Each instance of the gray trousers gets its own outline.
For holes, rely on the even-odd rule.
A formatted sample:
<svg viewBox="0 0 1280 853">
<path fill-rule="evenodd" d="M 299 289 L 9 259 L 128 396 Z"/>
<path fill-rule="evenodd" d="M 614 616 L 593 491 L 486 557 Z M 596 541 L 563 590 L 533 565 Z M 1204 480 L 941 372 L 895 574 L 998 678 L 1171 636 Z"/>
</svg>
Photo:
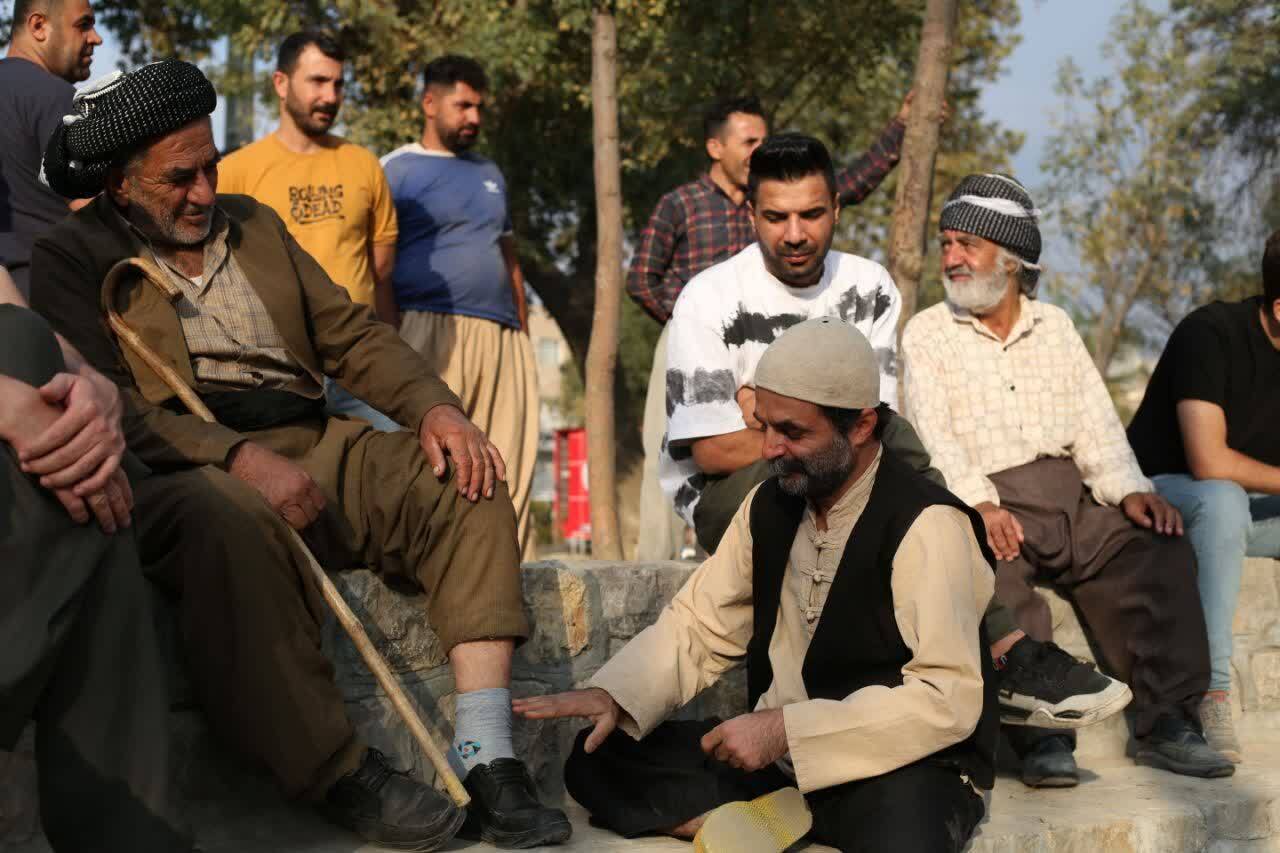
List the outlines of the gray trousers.
<svg viewBox="0 0 1280 853">
<path fill-rule="evenodd" d="M 148 587 L 141 574 L 132 530 L 104 536 L 95 523 L 76 525 L 52 495 L 21 472 L 11 447 L 0 444 L 0 748 L 11 749 L 28 720 L 34 720 L 41 815 L 44 833 L 55 851 L 191 851 L 191 843 L 173 828 L 169 816 L 167 696 L 154 632 Z M 4 304 L 0 308 L 0 374 L 38 386 L 64 368 L 60 352 L 49 326 L 33 312 Z"/>
</svg>

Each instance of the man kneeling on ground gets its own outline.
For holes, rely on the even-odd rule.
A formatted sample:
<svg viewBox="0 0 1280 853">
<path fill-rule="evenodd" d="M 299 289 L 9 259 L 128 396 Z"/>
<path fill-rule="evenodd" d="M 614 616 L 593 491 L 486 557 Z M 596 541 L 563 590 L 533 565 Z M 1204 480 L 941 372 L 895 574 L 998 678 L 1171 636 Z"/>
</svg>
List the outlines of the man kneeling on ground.
<svg viewBox="0 0 1280 853">
<path fill-rule="evenodd" d="M 743 502 L 715 554 L 700 566 L 659 618 L 596 674 L 587 690 L 516 701 L 516 711 L 530 718 L 585 716 L 596 724 L 579 736 L 565 770 L 568 790 L 601 823 L 626 837 L 656 832 L 691 838 L 710 811 L 729 801 L 752 799 L 796 784 L 812 812 L 813 838 L 844 850 L 959 851 L 984 813 L 977 788 L 991 788 L 998 715 L 981 621 L 993 589 L 992 561 L 977 514 L 911 468 L 880 442 L 886 416 L 876 355 L 863 334 L 837 318 L 818 318 L 795 325 L 772 343 L 755 368 L 755 416 L 764 426 L 764 453 L 774 473 Z M 727 721 L 662 722 L 745 656 L 751 712 Z"/>
<path fill-rule="evenodd" d="M 53 187 L 68 197 L 98 197 L 37 242 L 33 256 L 34 306 L 101 371 L 125 388 L 125 431 L 130 448 L 157 473 L 135 486 L 140 556 L 148 575 L 178 599 L 187 668 L 214 732 L 272 771 L 285 792 L 315 801 L 331 819 L 372 841 L 408 850 L 434 850 L 459 831 L 507 846 L 524 847 L 565 840 L 572 830 L 562 812 L 538 804 L 526 768 L 512 753 L 509 689 L 512 650 L 529 633 L 521 593 L 515 519 L 497 449 L 461 412 L 458 399 L 394 330 L 352 300 L 290 236 L 277 213 L 246 196 L 216 195 L 218 155 L 208 118 L 217 100 L 210 82 L 188 62 L 154 63 L 86 88 L 49 142 L 43 169 Z M 426 592 L 429 621 L 451 662 L 458 693 L 453 761 L 473 799 L 466 815 L 431 787 L 393 768 L 356 734 L 320 643 L 325 607 L 286 525 L 302 530 L 324 565 L 334 569 L 362 565 Z M 174 297 L 143 281 L 125 281 L 120 302 L 124 318 L 202 397 L 221 422 L 214 425 L 186 412 L 165 382 L 130 352 L 122 356 L 104 330 L 100 307 L 102 278 L 119 260 L 138 256 L 155 263 Z M 407 428 L 399 433 L 377 432 L 363 420 L 325 416 L 322 388 L 328 376 Z"/>
</svg>

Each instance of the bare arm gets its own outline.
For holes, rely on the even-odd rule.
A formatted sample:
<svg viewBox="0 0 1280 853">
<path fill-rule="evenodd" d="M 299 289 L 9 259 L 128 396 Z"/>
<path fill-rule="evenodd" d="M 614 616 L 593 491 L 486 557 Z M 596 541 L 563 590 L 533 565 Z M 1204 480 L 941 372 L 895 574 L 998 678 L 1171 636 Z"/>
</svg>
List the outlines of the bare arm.
<svg viewBox="0 0 1280 853">
<path fill-rule="evenodd" d="M 691 447 L 694 461 L 703 473 L 717 475 L 727 475 L 757 462 L 763 458 L 763 448 L 764 432 L 752 429 L 744 429 L 735 432 L 693 440 Z"/>
<path fill-rule="evenodd" d="M 1227 425 L 1224 410 L 1216 404 L 1201 400 L 1184 399 L 1178 402 L 1176 411 L 1190 472 L 1197 479 L 1217 479 L 1234 481 L 1247 490 L 1280 495 L 1280 467 L 1269 465 L 1230 448 L 1227 443 Z"/>
<path fill-rule="evenodd" d="M 372 244 L 371 257 L 375 283 L 374 306 L 377 317 L 397 328 L 400 322 L 399 313 L 392 285 L 392 276 L 396 255 L 396 243 Z"/>
<path fill-rule="evenodd" d="M 528 308 L 523 275 L 519 262 L 513 235 L 505 235 L 499 238 L 499 244 L 508 273 L 513 293 L 513 298 L 521 329 L 528 333 Z"/>
</svg>

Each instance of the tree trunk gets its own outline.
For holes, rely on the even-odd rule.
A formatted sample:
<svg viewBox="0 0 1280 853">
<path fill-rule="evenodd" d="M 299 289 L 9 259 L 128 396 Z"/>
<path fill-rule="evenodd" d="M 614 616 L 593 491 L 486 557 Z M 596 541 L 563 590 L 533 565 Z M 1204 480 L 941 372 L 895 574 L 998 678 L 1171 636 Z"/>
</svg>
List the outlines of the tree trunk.
<svg viewBox="0 0 1280 853">
<path fill-rule="evenodd" d="M 940 132 L 940 122 L 956 26 L 958 0 L 927 0 L 913 89 L 914 97 L 905 135 L 890 233 L 889 270 L 902 296 L 902 309 L 898 333 L 915 311 L 925 252 L 925 242 L 933 175 Z"/>
<path fill-rule="evenodd" d="M 585 409 L 588 446 L 588 474 L 593 557 L 620 561 L 622 553 L 617 507 L 614 388 L 618 351 L 620 298 L 622 289 L 622 207 L 617 100 L 617 34 L 612 0 L 597 0 L 593 13 L 591 97 L 593 114 L 594 171 L 597 225 L 596 294 L 585 376 Z"/>
<path fill-rule="evenodd" d="M 234 38 L 228 38 L 227 67 L 228 75 L 232 80 L 232 93 L 225 97 L 226 111 L 224 138 L 224 152 L 232 152 L 254 140 L 254 121 L 255 99 L 253 80 L 253 60 L 252 53 L 241 48 Z"/>
</svg>

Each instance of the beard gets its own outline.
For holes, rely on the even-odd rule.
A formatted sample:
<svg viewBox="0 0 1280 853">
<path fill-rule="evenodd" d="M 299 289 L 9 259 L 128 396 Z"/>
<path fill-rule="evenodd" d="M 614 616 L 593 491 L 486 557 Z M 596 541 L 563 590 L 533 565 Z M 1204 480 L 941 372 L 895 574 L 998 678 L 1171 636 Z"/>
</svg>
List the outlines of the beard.
<svg viewBox="0 0 1280 853">
<path fill-rule="evenodd" d="M 152 239 L 166 244 L 178 246 L 192 246 L 201 243 L 209 237 L 213 222 L 213 211 L 212 207 L 203 210 L 205 217 L 203 225 L 199 226 L 180 221 L 182 214 L 197 212 L 198 208 L 192 205 L 186 205 L 183 209 L 176 212 L 161 208 L 153 209 L 141 203 L 136 198 L 131 200 L 128 210 L 129 218 L 142 232 Z"/>
<path fill-rule="evenodd" d="M 770 462 L 771 472 L 777 476 L 780 488 L 788 495 L 815 500 L 831 495 L 847 481 L 855 466 L 853 447 L 845 435 L 837 432 L 828 446 L 805 457 L 786 458 L 778 457 Z"/>
<path fill-rule="evenodd" d="M 1007 289 L 1006 275 L 999 265 L 988 272 L 979 274 L 966 266 L 955 271 L 970 275 L 969 281 L 953 281 L 948 273 L 944 272 L 943 281 L 947 299 L 954 305 L 975 314 L 982 314 L 996 307 L 1004 297 Z"/>
<path fill-rule="evenodd" d="M 297 127 L 305 134 L 310 137 L 319 137 L 325 135 L 330 129 L 336 120 L 340 105 L 315 103 L 308 105 L 301 104 L 288 97 L 285 102 L 285 107 Z"/>
<path fill-rule="evenodd" d="M 440 139 L 447 149 L 455 153 L 460 153 L 468 150 L 474 146 L 478 140 L 479 134 L 479 126 L 467 124 L 452 128 L 439 128 Z"/>
</svg>

